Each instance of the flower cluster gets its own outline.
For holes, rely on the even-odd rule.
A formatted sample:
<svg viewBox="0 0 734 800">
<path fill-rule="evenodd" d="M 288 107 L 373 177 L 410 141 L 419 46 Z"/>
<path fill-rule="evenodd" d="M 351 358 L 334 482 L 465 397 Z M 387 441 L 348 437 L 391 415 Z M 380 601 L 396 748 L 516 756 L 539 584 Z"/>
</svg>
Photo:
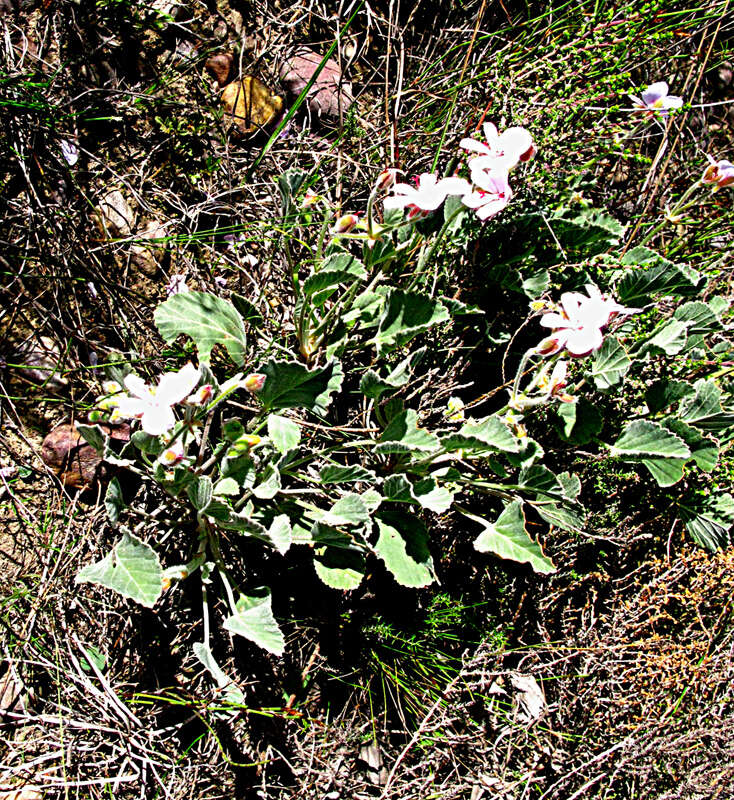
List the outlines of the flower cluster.
<svg viewBox="0 0 734 800">
<path fill-rule="evenodd" d="M 641 309 L 623 307 L 610 297 L 603 295 L 596 286 L 589 284 L 585 286 L 587 294 L 568 292 L 562 294 L 560 303 L 542 316 L 540 323 L 543 327 L 552 328 L 552 333 L 538 345 L 535 351 L 542 355 L 552 355 L 565 349 L 570 356 L 581 357 L 588 355 L 599 348 L 603 341 L 603 331 L 615 317 L 639 313 Z"/>
<path fill-rule="evenodd" d="M 407 208 L 410 217 L 434 211 L 439 208 L 448 196 L 460 196 L 464 205 L 474 210 L 481 221 L 492 218 L 506 207 L 513 195 L 509 182 L 509 173 L 518 163 L 528 161 L 537 152 L 531 135 L 524 127 L 511 127 L 500 134 L 493 123 L 485 123 L 483 127 L 486 143 L 470 138 L 461 139 L 460 147 L 472 154 L 468 162 L 471 181 L 458 177 L 439 178 L 433 173 L 423 173 L 415 181 L 415 186 L 408 183 L 396 183 L 392 185 L 393 194 L 384 200 L 385 209 Z M 380 185 L 384 186 L 388 181 L 382 181 Z"/>
</svg>

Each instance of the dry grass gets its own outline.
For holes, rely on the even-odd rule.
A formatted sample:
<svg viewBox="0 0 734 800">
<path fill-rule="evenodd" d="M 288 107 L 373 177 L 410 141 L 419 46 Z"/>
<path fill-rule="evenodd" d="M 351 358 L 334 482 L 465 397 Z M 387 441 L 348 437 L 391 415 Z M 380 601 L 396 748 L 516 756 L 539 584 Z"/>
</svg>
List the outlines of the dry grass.
<svg viewBox="0 0 734 800">
<path fill-rule="evenodd" d="M 364 3 L 335 53 L 355 84 L 356 108 L 329 127 L 294 121 L 255 167 L 267 135 L 241 140 L 228 131 L 203 63 L 212 52 L 234 48 L 241 69 L 276 87 L 278 66 L 294 43 L 327 47 L 359 4 L 191 2 L 179 21 L 156 20 L 145 4 L 56 0 L 2 15 L 0 154 L 0 334 L 2 419 L 0 465 L 20 469 L 0 481 L 0 600 L 4 665 L 0 669 L 0 794 L 38 785 L 46 797 L 287 798 L 487 798 L 569 800 L 580 798 L 725 798 L 734 777 L 732 754 L 732 552 L 711 556 L 686 550 L 675 537 L 668 557 L 658 509 L 636 508 L 613 533 L 600 513 L 598 542 L 552 541 L 568 568 L 551 587 L 518 570 L 464 565 L 465 552 L 452 531 L 442 531 L 446 585 L 488 604 L 482 643 L 423 644 L 429 676 L 414 685 L 409 711 L 400 684 L 416 656 L 396 656 L 392 684 L 365 655 L 379 651 L 362 627 L 383 604 L 322 592 L 291 562 L 285 580 L 300 581 L 308 600 L 288 606 L 289 650 L 282 664 L 223 640 L 217 656 L 241 678 L 250 708 L 225 710 L 189 652 L 199 635 L 200 598 L 193 588 L 168 596 L 156 615 L 72 583 L 78 568 L 103 549 L 108 533 L 101 506 L 61 492 L 38 458 L 40 439 L 55 423 L 83 415 L 101 374 L 96 365 L 123 355 L 157 367 L 179 353 L 160 349 L 150 315 L 172 274 L 184 275 L 192 288 L 241 292 L 270 310 L 266 327 L 278 330 L 288 301 L 285 263 L 272 219 L 277 202 L 273 177 L 297 164 L 345 211 L 359 206 L 376 171 L 389 164 L 414 172 L 450 165 L 445 153 L 485 119 L 527 124 L 536 132 L 543 156 L 532 169 L 517 208 L 544 208 L 547 200 L 577 189 L 644 229 L 690 177 L 703 149 L 723 155 L 732 144 L 732 84 L 725 79 L 733 26 L 723 1 L 646 18 L 633 5 L 619 2 L 610 17 L 595 2 L 549 9 L 524 3 Z M 670 75 L 695 101 L 661 156 L 657 133 L 622 137 L 623 119 L 607 110 L 629 86 Z M 729 282 L 731 195 L 720 194 L 699 225 L 688 227 L 670 247 Z M 135 217 L 130 231 L 110 238 L 100 231 L 93 211 L 111 189 L 122 191 Z M 533 679 L 546 697 L 540 715 L 527 714 L 527 695 L 514 686 L 517 676 Z M 482 292 L 486 257 L 474 252 L 465 290 Z M 423 613 L 430 602 L 396 593 L 385 604 Z M 81 160 L 70 168 L 60 152 L 60 141 L 77 141 Z M 606 573 L 587 555 L 606 548 L 616 552 Z M 142 234 L 152 221 L 164 232 L 154 244 Z M 227 248 L 229 234 L 243 238 L 239 248 Z"/>
</svg>

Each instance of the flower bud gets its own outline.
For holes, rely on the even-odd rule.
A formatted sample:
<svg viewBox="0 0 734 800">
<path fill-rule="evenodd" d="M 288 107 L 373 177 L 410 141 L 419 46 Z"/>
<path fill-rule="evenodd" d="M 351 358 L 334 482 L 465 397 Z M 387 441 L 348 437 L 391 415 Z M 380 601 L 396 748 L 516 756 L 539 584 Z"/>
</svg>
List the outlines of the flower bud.
<svg viewBox="0 0 734 800">
<path fill-rule="evenodd" d="M 171 467 L 176 465 L 182 461 L 185 455 L 183 445 L 180 439 L 175 441 L 172 445 L 163 450 L 158 459 L 160 463 L 167 467 Z"/>
<path fill-rule="evenodd" d="M 117 381 L 111 380 L 107 380 L 102 383 L 102 390 L 105 395 L 110 395 L 119 393 L 123 391 L 122 387 Z"/>
<path fill-rule="evenodd" d="M 359 218 L 357 214 L 347 214 L 338 218 L 332 229 L 332 233 L 337 234 L 341 234 L 348 233 L 355 228 L 359 222 Z"/>
<path fill-rule="evenodd" d="M 562 348 L 561 342 L 556 338 L 551 336 L 543 340 L 535 349 L 536 353 L 543 356 L 552 355 L 560 351 Z"/>
<path fill-rule="evenodd" d="M 93 424 L 101 421 L 104 419 L 104 415 L 102 411 L 94 409 L 89 412 L 88 417 L 89 422 Z"/>
<path fill-rule="evenodd" d="M 376 179 L 374 190 L 380 192 L 386 191 L 394 185 L 396 179 L 397 169 L 393 168 L 388 168 L 381 172 Z"/>
<path fill-rule="evenodd" d="M 309 188 L 305 193 L 301 206 L 302 209 L 306 210 L 312 207 L 322 200 L 321 196 L 315 193 Z"/>
<path fill-rule="evenodd" d="M 209 402 L 213 396 L 214 392 L 212 384 L 206 384 L 202 386 L 194 393 L 187 398 L 186 403 L 190 405 L 198 406 L 202 406 Z"/>
<path fill-rule="evenodd" d="M 253 394 L 259 393 L 262 389 L 266 380 L 266 375 L 258 373 L 252 373 L 245 378 L 242 385 L 249 392 Z"/>
<path fill-rule="evenodd" d="M 233 442 L 232 446 L 228 452 L 228 456 L 235 457 L 245 454 L 252 448 L 256 446 L 261 442 L 261 438 L 256 435 L 246 434 L 241 436 Z"/>
</svg>

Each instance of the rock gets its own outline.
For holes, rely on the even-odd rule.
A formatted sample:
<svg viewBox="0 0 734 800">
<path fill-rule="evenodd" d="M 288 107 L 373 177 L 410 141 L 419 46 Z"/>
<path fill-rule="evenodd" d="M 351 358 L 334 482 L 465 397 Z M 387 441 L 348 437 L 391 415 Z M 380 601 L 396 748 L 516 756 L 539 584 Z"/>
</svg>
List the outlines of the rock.
<svg viewBox="0 0 734 800">
<path fill-rule="evenodd" d="M 206 62 L 205 66 L 208 71 L 217 81 L 220 87 L 224 87 L 229 83 L 234 60 L 232 53 L 222 53 L 211 56 Z"/>
<path fill-rule="evenodd" d="M 97 223 L 103 233 L 111 237 L 126 237 L 130 235 L 134 224 L 135 218 L 133 211 L 120 190 L 112 190 L 105 195 L 100 202 L 97 211 Z"/>
<path fill-rule="evenodd" d="M 351 84 L 342 80 L 342 73 L 335 59 L 328 59 L 309 92 L 306 103 L 310 113 L 320 118 L 327 117 L 336 118 L 350 107 L 353 101 Z M 280 79 L 291 96 L 298 97 L 321 63 L 322 57 L 309 48 L 301 47 L 293 55 L 285 61 L 280 70 Z"/>
<path fill-rule="evenodd" d="M 240 81 L 235 81 L 226 86 L 222 95 L 222 102 L 228 119 L 232 119 L 241 132 L 246 133 L 254 132 L 264 127 L 273 121 L 282 110 L 283 106 L 283 99 L 268 89 L 263 83 L 253 76 L 246 76 Z"/>
<path fill-rule="evenodd" d="M 41 449 L 41 457 L 47 467 L 52 470 L 67 489 L 89 489 L 107 477 L 108 469 L 95 449 L 84 440 L 72 424 L 62 424 L 50 432 L 43 441 Z M 130 427 L 126 424 L 115 425 L 101 424 L 102 430 L 114 440 L 126 443 L 130 438 Z"/>
<path fill-rule="evenodd" d="M 152 240 L 164 239 L 168 236 L 165 229 L 159 220 L 150 220 L 141 233 L 136 234 L 140 240 L 151 240 L 149 245 L 136 244 L 131 246 L 131 252 L 130 259 L 133 266 L 149 277 L 154 277 L 157 273 L 159 268 L 166 259 L 168 255 L 165 243 L 157 242 Z"/>
</svg>

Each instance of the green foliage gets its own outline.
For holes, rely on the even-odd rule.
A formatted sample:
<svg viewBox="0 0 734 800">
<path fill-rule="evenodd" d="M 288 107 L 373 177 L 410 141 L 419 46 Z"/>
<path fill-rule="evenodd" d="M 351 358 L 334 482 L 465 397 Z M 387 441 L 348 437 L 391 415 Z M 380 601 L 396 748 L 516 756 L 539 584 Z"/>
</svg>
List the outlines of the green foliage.
<svg viewBox="0 0 734 800">
<path fill-rule="evenodd" d="M 77 583 L 90 582 L 112 590 L 147 607 L 152 608 L 159 598 L 163 590 L 162 571 L 158 556 L 154 549 L 125 529 L 122 537 L 112 551 L 101 561 L 84 567 L 79 573 L 76 579 Z"/>
</svg>

